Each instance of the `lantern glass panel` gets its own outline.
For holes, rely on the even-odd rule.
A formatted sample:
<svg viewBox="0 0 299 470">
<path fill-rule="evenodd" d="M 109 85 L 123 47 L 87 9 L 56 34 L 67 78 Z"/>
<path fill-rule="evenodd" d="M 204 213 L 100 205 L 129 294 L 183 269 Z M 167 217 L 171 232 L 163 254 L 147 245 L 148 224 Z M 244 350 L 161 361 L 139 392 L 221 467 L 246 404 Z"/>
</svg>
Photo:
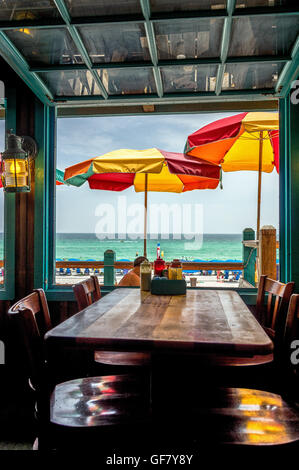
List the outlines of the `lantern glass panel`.
<svg viewBox="0 0 299 470">
<path fill-rule="evenodd" d="M 3 164 L 4 168 L 4 181 L 5 189 L 13 188 L 27 190 L 25 189 L 29 189 L 29 174 L 28 159 L 9 158 L 4 160 Z"/>
</svg>

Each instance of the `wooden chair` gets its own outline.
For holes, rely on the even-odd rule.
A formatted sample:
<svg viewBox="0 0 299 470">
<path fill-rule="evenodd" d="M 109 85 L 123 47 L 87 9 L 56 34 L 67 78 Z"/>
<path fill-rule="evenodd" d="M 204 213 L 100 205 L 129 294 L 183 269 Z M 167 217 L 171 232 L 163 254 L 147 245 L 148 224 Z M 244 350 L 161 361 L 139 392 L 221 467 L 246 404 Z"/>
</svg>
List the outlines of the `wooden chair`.
<svg viewBox="0 0 299 470">
<path fill-rule="evenodd" d="M 160 423 L 159 432 L 167 436 L 174 445 L 186 446 L 190 443 L 189 452 L 192 444 L 195 448 L 204 448 L 205 443 L 216 449 L 218 445 L 222 446 L 244 446 L 257 449 L 262 447 L 272 455 L 275 446 L 280 450 L 284 446 L 289 446 L 298 449 L 299 435 L 299 365 L 295 363 L 299 357 L 299 344 L 297 348 L 296 361 L 292 364 L 291 355 L 294 351 L 293 341 L 299 339 L 299 294 L 292 294 L 287 314 L 283 346 L 284 357 L 280 364 L 284 369 L 282 390 L 278 393 L 274 393 L 267 390 L 241 387 L 218 387 L 213 381 L 209 382 L 201 373 L 197 381 L 191 383 L 188 376 L 179 375 L 182 386 L 176 398 L 174 394 L 175 386 L 178 382 L 178 377 L 165 377 L 165 367 L 162 366 L 163 379 L 168 387 L 168 392 L 162 387 L 164 396 L 160 404 L 160 410 L 163 411 L 164 421 Z M 209 372 L 213 374 L 212 367 Z"/>
<path fill-rule="evenodd" d="M 150 354 L 146 353 L 136 352 L 101 351 L 95 351 L 94 356 L 94 360 L 98 363 L 114 366 L 125 366 L 132 367 L 130 366 L 141 367 L 146 366 L 150 364 L 151 358 Z M 97 276 L 93 276 L 77 284 L 73 285 L 73 289 L 79 311 L 83 310 L 93 303 L 101 298 L 101 294 L 100 287 Z"/>
<path fill-rule="evenodd" d="M 283 383 L 288 397 L 294 398 L 299 407 L 299 294 L 293 294 L 291 297 L 287 314 L 286 324 L 284 333 L 284 337 L 281 356 L 279 359 L 279 363 L 283 378 Z"/>
<path fill-rule="evenodd" d="M 77 284 L 73 285 L 73 289 L 77 303 L 78 308 L 79 312 L 101 298 L 101 292 L 100 287 L 97 276 L 93 275 L 88 279 L 83 281 Z"/>
<path fill-rule="evenodd" d="M 276 357 L 279 358 L 284 339 L 284 333 L 289 302 L 294 289 L 294 282 L 290 282 L 286 284 L 271 279 L 263 274 L 260 279 L 257 296 L 257 302 L 252 311 L 257 320 L 263 327 L 265 331 L 272 340 L 274 344 L 274 352 L 268 355 L 260 356 L 242 357 L 238 355 L 235 357 L 223 357 L 215 356 L 214 360 L 214 364 L 218 366 L 261 366 L 272 363 Z M 266 302 L 266 294 L 268 294 L 267 303 Z"/>
<path fill-rule="evenodd" d="M 283 340 L 287 314 L 290 298 L 294 290 L 294 282 L 290 282 L 285 284 L 262 275 L 260 278 L 258 290 L 256 308 L 254 313 L 257 319 L 264 328 L 268 335 L 275 341 L 276 347 L 280 347 Z M 268 294 L 267 303 L 265 303 L 266 298 L 266 294 Z"/>
<path fill-rule="evenodd" d="M 36 394 L 38 423 L 39 449 L 58 449 L 62 444 L 64 448 L 70 438 L 70 446 L 74 446 L 75 438 L 81 444 L 85 438 L 91 442 L 94 432 L 98 443 L 100 433 L 100 441 L 105 438 L 113 440 L 113 446 L 117 441 L 117 430 L 143 433 L 140 429 L 149 418 L 150 412 L 149 395 L 145 393 L 144 385 L 139 376 L 121 375 L 80 378 L 55 385 L 50 378 L 45 356 L 43 336 L 51 327 L 50 318 L 46 298 L 43 290 L 38 289 L 12 306 L 8 311 L 9 323 L 15 334 L 16 342 L 21 349 L 25 368 L 32 387 Z"/>
</svg>

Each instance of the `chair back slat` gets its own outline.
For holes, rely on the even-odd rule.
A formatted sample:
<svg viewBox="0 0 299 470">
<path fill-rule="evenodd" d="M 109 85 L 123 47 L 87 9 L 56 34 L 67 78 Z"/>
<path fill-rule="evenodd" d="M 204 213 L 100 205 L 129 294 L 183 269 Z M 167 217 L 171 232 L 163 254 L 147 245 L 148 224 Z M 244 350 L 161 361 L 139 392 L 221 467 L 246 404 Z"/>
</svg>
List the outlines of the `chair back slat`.
<svg viewBox="0 0 299 470">
<path fill-rule="evenodd" d="M 77 303 L 79 311 L 83 310 L 93 303 L 101 298 L 101 293 L 99 284 L 97 276 L 91 276 L 91 277 L 73 286 L 73 289 Z"/>
<path fill-rule="evenodd" d="M 279 281 L 273 280 L 267 277 L 266 276 L 265 287 L 265 291 L 272 294 L 276 296 L 283 297 L 284 292 L 286 285 L 287 284 L 282 283 Z"/>
<path fill-rule="evenodd" d="M 277 323 L 277 319 L 281 302 L 281 300 L 279 296 L 276 296 L 275 303 L 274 301 L 274 306 L 271 319 L 271 311 L 270 309 L 268 323 L 270 326 L 270 328 L 275 329 L 276 323 Z"/>
</svg>

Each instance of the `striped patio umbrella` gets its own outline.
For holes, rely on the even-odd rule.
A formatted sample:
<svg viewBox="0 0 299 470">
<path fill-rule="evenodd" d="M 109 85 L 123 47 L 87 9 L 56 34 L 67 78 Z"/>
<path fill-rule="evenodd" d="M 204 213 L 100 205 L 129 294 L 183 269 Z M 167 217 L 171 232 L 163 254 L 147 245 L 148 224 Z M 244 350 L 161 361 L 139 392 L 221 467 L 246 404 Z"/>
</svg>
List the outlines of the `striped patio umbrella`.
<svg viewBox="0 0 299 470">
<path fill-rule="evenodd" d="M 63 185 L 65 184 L 64 177 L 64 172 L 62 170 L 56 169 L 56 186 Z"/>
<path fill-rule="evenodd" d="M 278 113 L 258 112 L 249 112 L 247 113 L 241 113 L 234 116 L 215 121 L 205 126 L 188 136 L 185 148 L 186 153 L 210 162 L 220 164 L 223 171 L 227 172 L 245 170 L 254 171 L 258 171 L 257 238 L 259 237 L 260 221 L 261 185 L 261 176 L 262 172 L 272 173 L 274 165 L 279 172 L 279 118 Z"/>
<path fill-rule="evenodd" d="M 145 191 L 144 244 L 144 253 L 146 257 L 147 211 L 147 195 L 148 191 L 180 193 L 197 189 L 214 189 L 218 186 L 220 174 L 220 166 L 194 157 L 179 153 L 168 152 L 155 148 L 143 150 L 121 149 L 110 152 L 101 156 L 90 159 L 67 168 L 64 175 L 64 182 L 78 187 L 88 182 L 90 188 L 115 191 L 121 191 L 133 186 L 136 192 Z"/>
</svg>

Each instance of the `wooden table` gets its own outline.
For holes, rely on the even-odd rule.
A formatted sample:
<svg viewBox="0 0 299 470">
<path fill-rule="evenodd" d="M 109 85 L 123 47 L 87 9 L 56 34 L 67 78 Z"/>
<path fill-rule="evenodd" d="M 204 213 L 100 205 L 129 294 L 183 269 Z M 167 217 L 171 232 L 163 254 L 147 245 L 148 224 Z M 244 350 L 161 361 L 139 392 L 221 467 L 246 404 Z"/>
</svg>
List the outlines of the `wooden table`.
<svg viewBox="0 0 299 470">
<path fill-rule="evenodd" d="M 176 353 L 242 355 L 268 355 L 273 350 L 273 343 L 256 320 L 237 292 L 228 290 L 187 290 L 187 296 L 157 296 L 142 292 L 138 289 L 126 288 L 118 288 L 113 291 L 92 305 L 57 326 L 46 334 L 46 343 L 50 349 L 63 346 L 98 350 L 141 351 L 149 351 L 153 353 Z"/>
</svg>

